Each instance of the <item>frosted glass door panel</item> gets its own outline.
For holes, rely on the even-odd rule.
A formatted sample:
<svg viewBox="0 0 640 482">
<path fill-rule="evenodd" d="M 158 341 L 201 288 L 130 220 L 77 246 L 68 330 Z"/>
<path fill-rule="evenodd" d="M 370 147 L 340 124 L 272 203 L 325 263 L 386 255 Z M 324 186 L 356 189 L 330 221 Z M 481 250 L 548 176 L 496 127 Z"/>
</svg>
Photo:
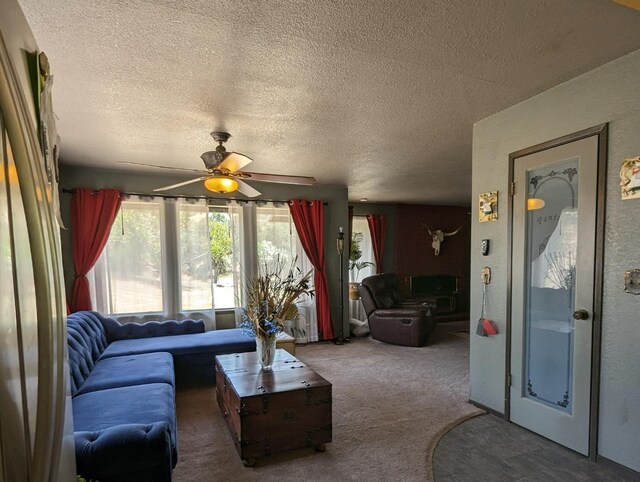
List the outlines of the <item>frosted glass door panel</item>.
<svg viewBox="0 0 640 482">
<path fill-rule="evenodd" d="M 526 286 L 525 332 L 525 371 L 526 389 L 523 395 L 560 410 L 571 412 L 572 373 L 574 334 L 574 321 L 572 317 L 574 306 L 575 273 L 577 249 L 577 230 L 578 160 L 572 160 L 529 171 L 527 177 L 528 199 L 532 205 L 545 203 L 541 208 L 527 210 L 527 259 L 528 273 Z"/>
</svg>

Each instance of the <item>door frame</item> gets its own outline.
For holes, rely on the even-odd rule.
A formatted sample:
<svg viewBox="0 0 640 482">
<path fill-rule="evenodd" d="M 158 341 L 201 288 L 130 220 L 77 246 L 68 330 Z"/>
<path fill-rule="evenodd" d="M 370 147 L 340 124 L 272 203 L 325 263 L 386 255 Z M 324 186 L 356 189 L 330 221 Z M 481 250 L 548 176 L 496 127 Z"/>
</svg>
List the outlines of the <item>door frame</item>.
<svg viewBox="0 0 640 482">
<path fill-rule="evenodd" d="M 589 459 L 596 462 L 597 452 L 600 376 L 602 308 L 603 261 L 604 247 L 604 230 L 606 190 L 606 174 L 608 147 L 608 122 L 513 152 L 509 154 L 509 190 L 507 236 L 507 291 L 506 314 L 506 339 L 504 419 L 510 422 L 511 400 L 510 394 L 512 315 L 513 223 L 514 211 L 513 207 L 514 193 L 514 165 L 516 159 L 596 135 L 598 144 L 597 167 L 596 219 L 594 274 L 594 309 L 592 319 L 592 354 L 591 361 L 592 367 L 590 398 L 589 429 Z"/>
</svg>

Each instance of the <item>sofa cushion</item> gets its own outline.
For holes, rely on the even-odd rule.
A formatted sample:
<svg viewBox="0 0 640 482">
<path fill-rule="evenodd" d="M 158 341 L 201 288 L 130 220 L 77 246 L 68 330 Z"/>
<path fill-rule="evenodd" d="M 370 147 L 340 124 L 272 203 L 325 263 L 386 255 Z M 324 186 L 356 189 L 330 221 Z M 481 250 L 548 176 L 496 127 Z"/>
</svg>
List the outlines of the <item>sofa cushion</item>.
<svg viewBox="0 0 640 482">
<path fill-rule="evenodd" d="M 97 359 L 108 344 L 102 320 L 105 318 L 99 313 L 90 311 L 83 311 L 71 314 L 67 318 L 67 328 L 76 331 L 82 338 L 90 350 L 94 360 Z"/>
<path fill-rule="evenodd" d="M 107 358 L 98 361 L 89 375 L 77 391 L 76 395 L 105 389 L 152 383 L 166 383 L 175 387 L 175 380 L 173 360 L 171 354 L 164 352 L 159 352 Z"/>
<path fill-rule="evenodd" d="M 211 331 L 203 333 L 138 339 L 125 339 L 112 342 L 102 354 L 101 359 L 105 359 L 110 357 L 153 352 L 168 352 L 175 356 L 186 355 L 211 354 L 213 356 L 221 354 L 250 351 L 255 350 L 255 339 L 248 335 L 243 329 L 231 329 Z M 215 363 L 211 358 L 211 364 Z"/>
<path fill-rule="evenodd" d="M 205 332 L 204 320 L 199 320 L 187 319 L 178 321 L 174 320 L 160 321 L 148 321 L 144 323 L 128 322 L 124 324 L 110 318 L 103 318 L 102 322 L 107 340 L 110 343 L 117 340 L 128 339 L 136 339 L 166 336 L 171 336 Z"/>
<path fill-rule="evenodd" d="M 102 316 L 95 312 L 78 312 L 67 317 L 67 338 L 69 361 L 71 391 L 72 395 L 75 395 L 93 369 L 96 361 L 107 346 L 107 341 L 101 320 Z"/>
<path fill-rule="evenodd" d="M 152 424 L 156 422 L 169 422 L 170 436 L 174 465 L 177 458 L 176 442 L 177 438 L 176 427 L 176 411 L 173 385 L 164 383 L 147 384 L 107 389 L 94 392 L 85 393 L 72 398 L 74 427 L 75 432 L 86 431 L 95 432 L 119 425 L 134 424 Z"/>
<path fill-rule="evenodd" d="M 158 422 L 151 424 L 135 424 L 119 425 L 99 431 L 76 431 L 74 435 L 77 469 L 78 473 L 87 480 L 104 481 L 131 481 L 168 482 L 172 480 L 171 473 L 173 468 L 171 443 L 169 434 L 171 430 L 170 425 L 166 422 Z"/>
<path fill-rule="evenodd" d="M 362 285 L 367 287 L 370 291 L 377 308 L 388 309 L 400 306 L 402 302 L 402 298 L 400 292 L 399 281 L 396 274 L 392 273 L 385 273 L 368 277 L 363 280 Z"/>
</svg>

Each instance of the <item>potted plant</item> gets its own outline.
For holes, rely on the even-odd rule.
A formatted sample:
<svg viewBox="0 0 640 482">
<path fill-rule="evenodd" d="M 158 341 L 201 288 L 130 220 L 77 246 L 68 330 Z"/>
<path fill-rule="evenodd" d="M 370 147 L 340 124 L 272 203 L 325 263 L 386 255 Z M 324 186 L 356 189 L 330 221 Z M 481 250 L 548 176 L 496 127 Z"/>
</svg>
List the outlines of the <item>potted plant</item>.
<svg viewBox="0 0 640 482">
<path fill-rule="evenodd" d="M 358 289 L 359 284 L 357 281 L 360 272 L 363 268 L 374 266 L 374 263 L 367 261 L 360 261 L 362 254 L 362 250 L 360 245 L 365 236 L 360 232 L 354 232 L 351 237 L 349 260 L 350 281 L 349 286 L 349 298 L 352 300 L 357 300 L 361 298 Z"/>
<path fill-rule="evenodd" d="M 266 371 L 270 370 L 275 354 L 276 335 L 285 328 L 285 322 L 298 320 L 298 312 L 296 301 L 303 295 L 313 296 L 313 291 L 310 287 L 311 282 L 312 270 L 305 274 L 295 266 L 296 258 L 292 261 L 290 266 L 286 268 L 278 256 L 275 262 L 265 264 L 260 267 L 258 276 L 247 278 L 244 286 L 246 305 L 243 309 L 241 327 L 251 332 L 256 337 L 256 349 L 262 369 Z"/>
</svg>

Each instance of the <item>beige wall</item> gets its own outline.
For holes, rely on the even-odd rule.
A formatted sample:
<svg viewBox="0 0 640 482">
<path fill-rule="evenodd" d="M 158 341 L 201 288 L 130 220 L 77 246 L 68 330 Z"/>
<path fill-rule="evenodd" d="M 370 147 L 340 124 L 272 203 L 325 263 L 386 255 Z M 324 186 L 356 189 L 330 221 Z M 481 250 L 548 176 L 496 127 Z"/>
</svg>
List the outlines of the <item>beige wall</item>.
<svg viewBox="0 0 640 482">
<path fill-rule="evenodd" d="M 497 322 L 501 332 L 498 336 L 486 338 L 471 336 L 471 399 L 499 412 L 504 410 L 506 332 L 505 334 L 507 278 L 507 215 L 508 158 L 509 153 L 603 123 L 609 123 L 609 139 L 605 230 L 604 289 L 602 321 L 602 347 L 600 413 L 598 449 L 600 455 L 640 472 L 640 460 L 637 449 L 640 444 L 640 333 L 640 297 L 623 293 L 623 271 L 640 267 L 640 244 L 637 239 L 640 222 L 640 200 L 620 201 L 619 172 L 623 158 L 640 155 L 640 51 L 636 51 L 475 124 L 473 134 L 472 199 L 477 199 L 480 192 L 498 190 L 500 220 L 487 223 L 472 222 L 471 265 L 471 319 L 478 318 L 480 312 L 481 286 L 479 274 L 482 266 L 488 265 L 494 270 L 488 296 L 490 316 Z M 485 238 L 491 239 L 491 255 L 483 258 L 479 251 L 480 241 Z"/>
</svg>

